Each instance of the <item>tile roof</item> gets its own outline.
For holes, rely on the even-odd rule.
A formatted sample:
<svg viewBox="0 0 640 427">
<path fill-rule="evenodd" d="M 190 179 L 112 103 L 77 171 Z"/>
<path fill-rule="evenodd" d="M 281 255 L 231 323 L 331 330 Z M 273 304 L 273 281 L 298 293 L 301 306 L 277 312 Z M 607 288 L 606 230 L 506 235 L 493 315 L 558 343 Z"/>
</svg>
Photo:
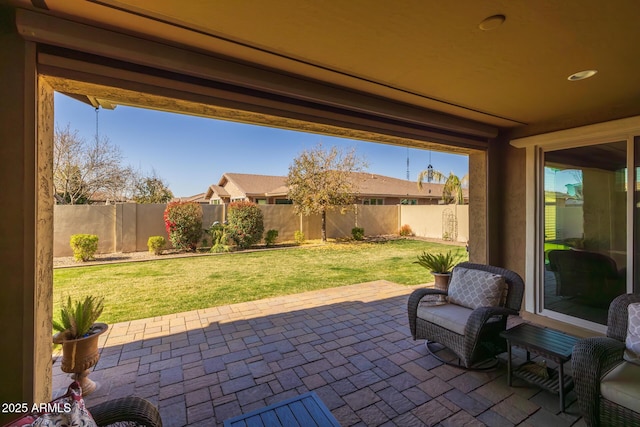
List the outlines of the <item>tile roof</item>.
<svg viewBox="0 0 640 427">
<path fill-rule="evenodd" d="M 270 193 L 274 190 L 282 187 L 286 188 L 285 184 L 286 180 L 286 176 L 280 176 L 234 173 L 225 173 L 220 180 L 218 185 L 223 186 L 228 181 L 232 182 L 247 195 L 263 195 Z"/>
<path fill-rule="evenodd" d="M 175 197 L 170 201 L 175 202 L 189 202 L 204 203 L 208 203 L 208 200 L 205 198 L 206 194 L 204 193 L 200 193 L 195 195 L 183 197 Z"/>
<path fill-rule="evenodd" d="M 423 183 L 422 190 L 418 189 L 416 181 L 411 181 L 375 174 L 362 172 L 352 174 L 352 178 L 356 181 L 360 194 L 385 196 L 390 197 L 432 197 L 441 198 L 442 192 L 443 184 L 427 183 Z"/>
<path fill-rule="evenodd" d="M 422 190 L 418 189 L 416 182 L 365 172 L 353 172 L 352 177 L 358 186 L 358 191 L 361 195 L 391 197 L 438 198 L 442 197 L 443 184 L 435 183 L 423 183 Z M 223 186 L 230 182 L 234 184 L 248 196 L 257 196 L 261 195 L 274 196 L 286 195 L 288 189 L 285 184 L 287 177 L 281 176 L 235 173 L 224 173 L 217 186 L 213 185 L 209 188 L 221 188 L 224 192 Z M 468 189 L 463 189 L 466 198 L 468 196 Z M 222 194 L 217 190 L 218 195 Z"/>
<path fill-rule="evenodd" d="M 222 187 L 218 185 L 210 185 L 210 186 L 207 191 L 205 197 L 207 199 L 211 199 L 211 197 L 215 194 L 219 197 L 230 197 L 230 194 Z"/>
</svg>

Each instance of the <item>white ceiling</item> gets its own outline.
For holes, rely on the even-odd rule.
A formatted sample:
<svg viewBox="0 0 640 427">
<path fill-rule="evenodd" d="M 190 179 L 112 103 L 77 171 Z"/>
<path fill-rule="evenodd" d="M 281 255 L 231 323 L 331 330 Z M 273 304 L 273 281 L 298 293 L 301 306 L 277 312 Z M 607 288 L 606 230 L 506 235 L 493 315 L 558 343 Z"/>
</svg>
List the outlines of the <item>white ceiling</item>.
<svg viewBox="0 0 640 427">
<path fill-rule="evenodd" d="M 49 13 L 98 26 L 236 59 L 381 96 L 387 98 L 506 128 L 520 128 L 521 133 L 557 129 L 640 114 L 640 57 L 637 43 L 640 38 L 640 3 L 636 0 L 546 0 L 442 1 L 410 0 L 400 1 L 346 0 L 312 1 L 286 0 L 192 0 L 188 1 L 154 0 L 40 0 L 32 3 L 49 7 Z M 478 26 L 485 18 L 498 14 L 506 16 L 503 25 L 490 31 L 482 31 Z M 574 82 L 566 80 L 571 73 L 595 68 L 599 72 L 591 79 Z M 33 9 L 31 2 L 22 0 L 14 2 Z"/>
</svg>

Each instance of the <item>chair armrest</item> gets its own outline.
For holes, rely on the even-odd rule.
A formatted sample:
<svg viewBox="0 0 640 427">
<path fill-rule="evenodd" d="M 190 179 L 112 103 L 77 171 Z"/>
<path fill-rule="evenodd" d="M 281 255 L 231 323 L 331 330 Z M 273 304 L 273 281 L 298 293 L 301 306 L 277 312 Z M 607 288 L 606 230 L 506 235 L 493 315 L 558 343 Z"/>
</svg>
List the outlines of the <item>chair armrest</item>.
<svg viewBox="0 0 640 427">
<path fill-rule="evenodd" d="M 467 321 L 467 326 L 465 326 L 464 331 L 465 335 L 475 335 L 489 319 L 495 316 L 501 316 L 518 315 L 518 312 L 509 308 L 503 307 L 481 307 L 474 309 Z"/>
<path fill-rule="evenodd" d="M 598 425 L 599 413 L 600 384 L 602 376 L 618 364 L 622 362 L 625 346 L 623 342 L 607 337 L 595 337 L 579 340 L 574 347 L 572 355 L 572 368 L 577 398 L 582 414 L 589 425 Z"/>
<path fill-rule="evenodd" d="M 481 307 L 474 310 L 470 316 L 465 327 L 465 337 L 473 342 L 477 342 L 477 337 L 485 323 L 493 316 L 499 316 L 518 315 L 518 311 L 504 307 Z"/>
<path fill-rule="evenodd" d="M 416 327 L 417 309 L 421 301 L 425 296 L 430 295 L 447 295 L 446 291 L 430 288 L 421 288 L 413 291 L 409 297 L 407 305 L 410 328 L 412 335 L 413 339 L 416 340 Z"/>
<path fill-rule="evenodd" d="M 158 409 L 152 404 L 146 400 L 138 397 L 133 396 L 108 401 L 88 409 L 95 421 L 100 426 L 105 426 L 116 422 L 129 421 L 133 421 L 140 425 L 151 427 L 162 427 L 162 421 Z"/>
</svg>

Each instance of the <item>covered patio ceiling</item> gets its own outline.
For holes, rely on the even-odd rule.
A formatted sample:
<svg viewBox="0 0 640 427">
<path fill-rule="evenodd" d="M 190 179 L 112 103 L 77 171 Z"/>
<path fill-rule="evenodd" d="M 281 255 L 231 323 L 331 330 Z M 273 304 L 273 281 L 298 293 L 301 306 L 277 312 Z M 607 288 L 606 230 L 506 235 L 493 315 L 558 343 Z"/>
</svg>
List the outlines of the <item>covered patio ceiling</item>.
<svg viewBox="0 0 640 427">
<path fill-rule="evenodd" d="M 261 67 L 312 81 L 327 82 L 343 88 L 513 131 L 517 137 L 640 114 L 640 80 L 634 78 L 640 71 L 640 60 L 635 45 L 640 33 L 637 23 L 637 2 L 633 0 L 606 2 L 596 0 L 559 2 L 548 0 L 532 3 L 520 0 L 437 2 L 413 1 L 401 2 L 353 0 L 349 1 L 301 2 L 292 0 L 239 2 L 231 0 L 189 2 L 129 0 L 15 0 L 16 5 L 83 23 Z M 568 76 L 585 70 L 598 70 L 594 77 L 581 81 L 569 81 Z"/>
</svg>

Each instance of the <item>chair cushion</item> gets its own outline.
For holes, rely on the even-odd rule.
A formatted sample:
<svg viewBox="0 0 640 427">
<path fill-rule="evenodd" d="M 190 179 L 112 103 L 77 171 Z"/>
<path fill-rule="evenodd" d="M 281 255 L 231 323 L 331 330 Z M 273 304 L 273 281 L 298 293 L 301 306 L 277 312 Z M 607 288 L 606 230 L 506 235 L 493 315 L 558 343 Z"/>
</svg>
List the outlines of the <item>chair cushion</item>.
<svg viewBox="0 0 640 427">
<path fill-rule="evenodd" d="M 624 359 L 632 363 L 640 365 L 640 303 L 633 303 L 628 305 L 628 320 L 627 333 L 625 343 L 626 348 L 624 355 Z"/>
<path fill-rule="evenodd" d="M 606 399 L 640 414 L 640 366 L 630 363 L 622 362 L 604 376 L 601 381 L 600 388 L 601 395 Z"/>
<path fill-rule="evenodd" d="M 451 304 L 445 304 L 435 305 L 427 303 L 422 303 L 418 306 L 417 313 L 417 317 L 424 320 L 438 325 L 444 328 L 454 332 L 460 335 L 464 335 L 465 330 L 465 326 L 469 318 L 472 313 L 471 309 L 459 305 Z"/>
<path fill-rule="evenodd" d="M 502 276 L 481 270 L 456 267 L 453 271 L 451 281 L 449 285 L 448 296 L 449 303 L 463 306 L 472 309 L 490 306 L 499 306 L 502 302 L 506 284 Z"/>
<path fill-rule="evenodd" d="M 34 411 L 10 423 L 7 427 L 40 427 L 71 426 L 98 427 L 85 406 L 80 385 L 74 381 L 69 387 L 66 394 L 42 406 L 42 412 L 39 405 L 34 405 Z"/>
</svg>

